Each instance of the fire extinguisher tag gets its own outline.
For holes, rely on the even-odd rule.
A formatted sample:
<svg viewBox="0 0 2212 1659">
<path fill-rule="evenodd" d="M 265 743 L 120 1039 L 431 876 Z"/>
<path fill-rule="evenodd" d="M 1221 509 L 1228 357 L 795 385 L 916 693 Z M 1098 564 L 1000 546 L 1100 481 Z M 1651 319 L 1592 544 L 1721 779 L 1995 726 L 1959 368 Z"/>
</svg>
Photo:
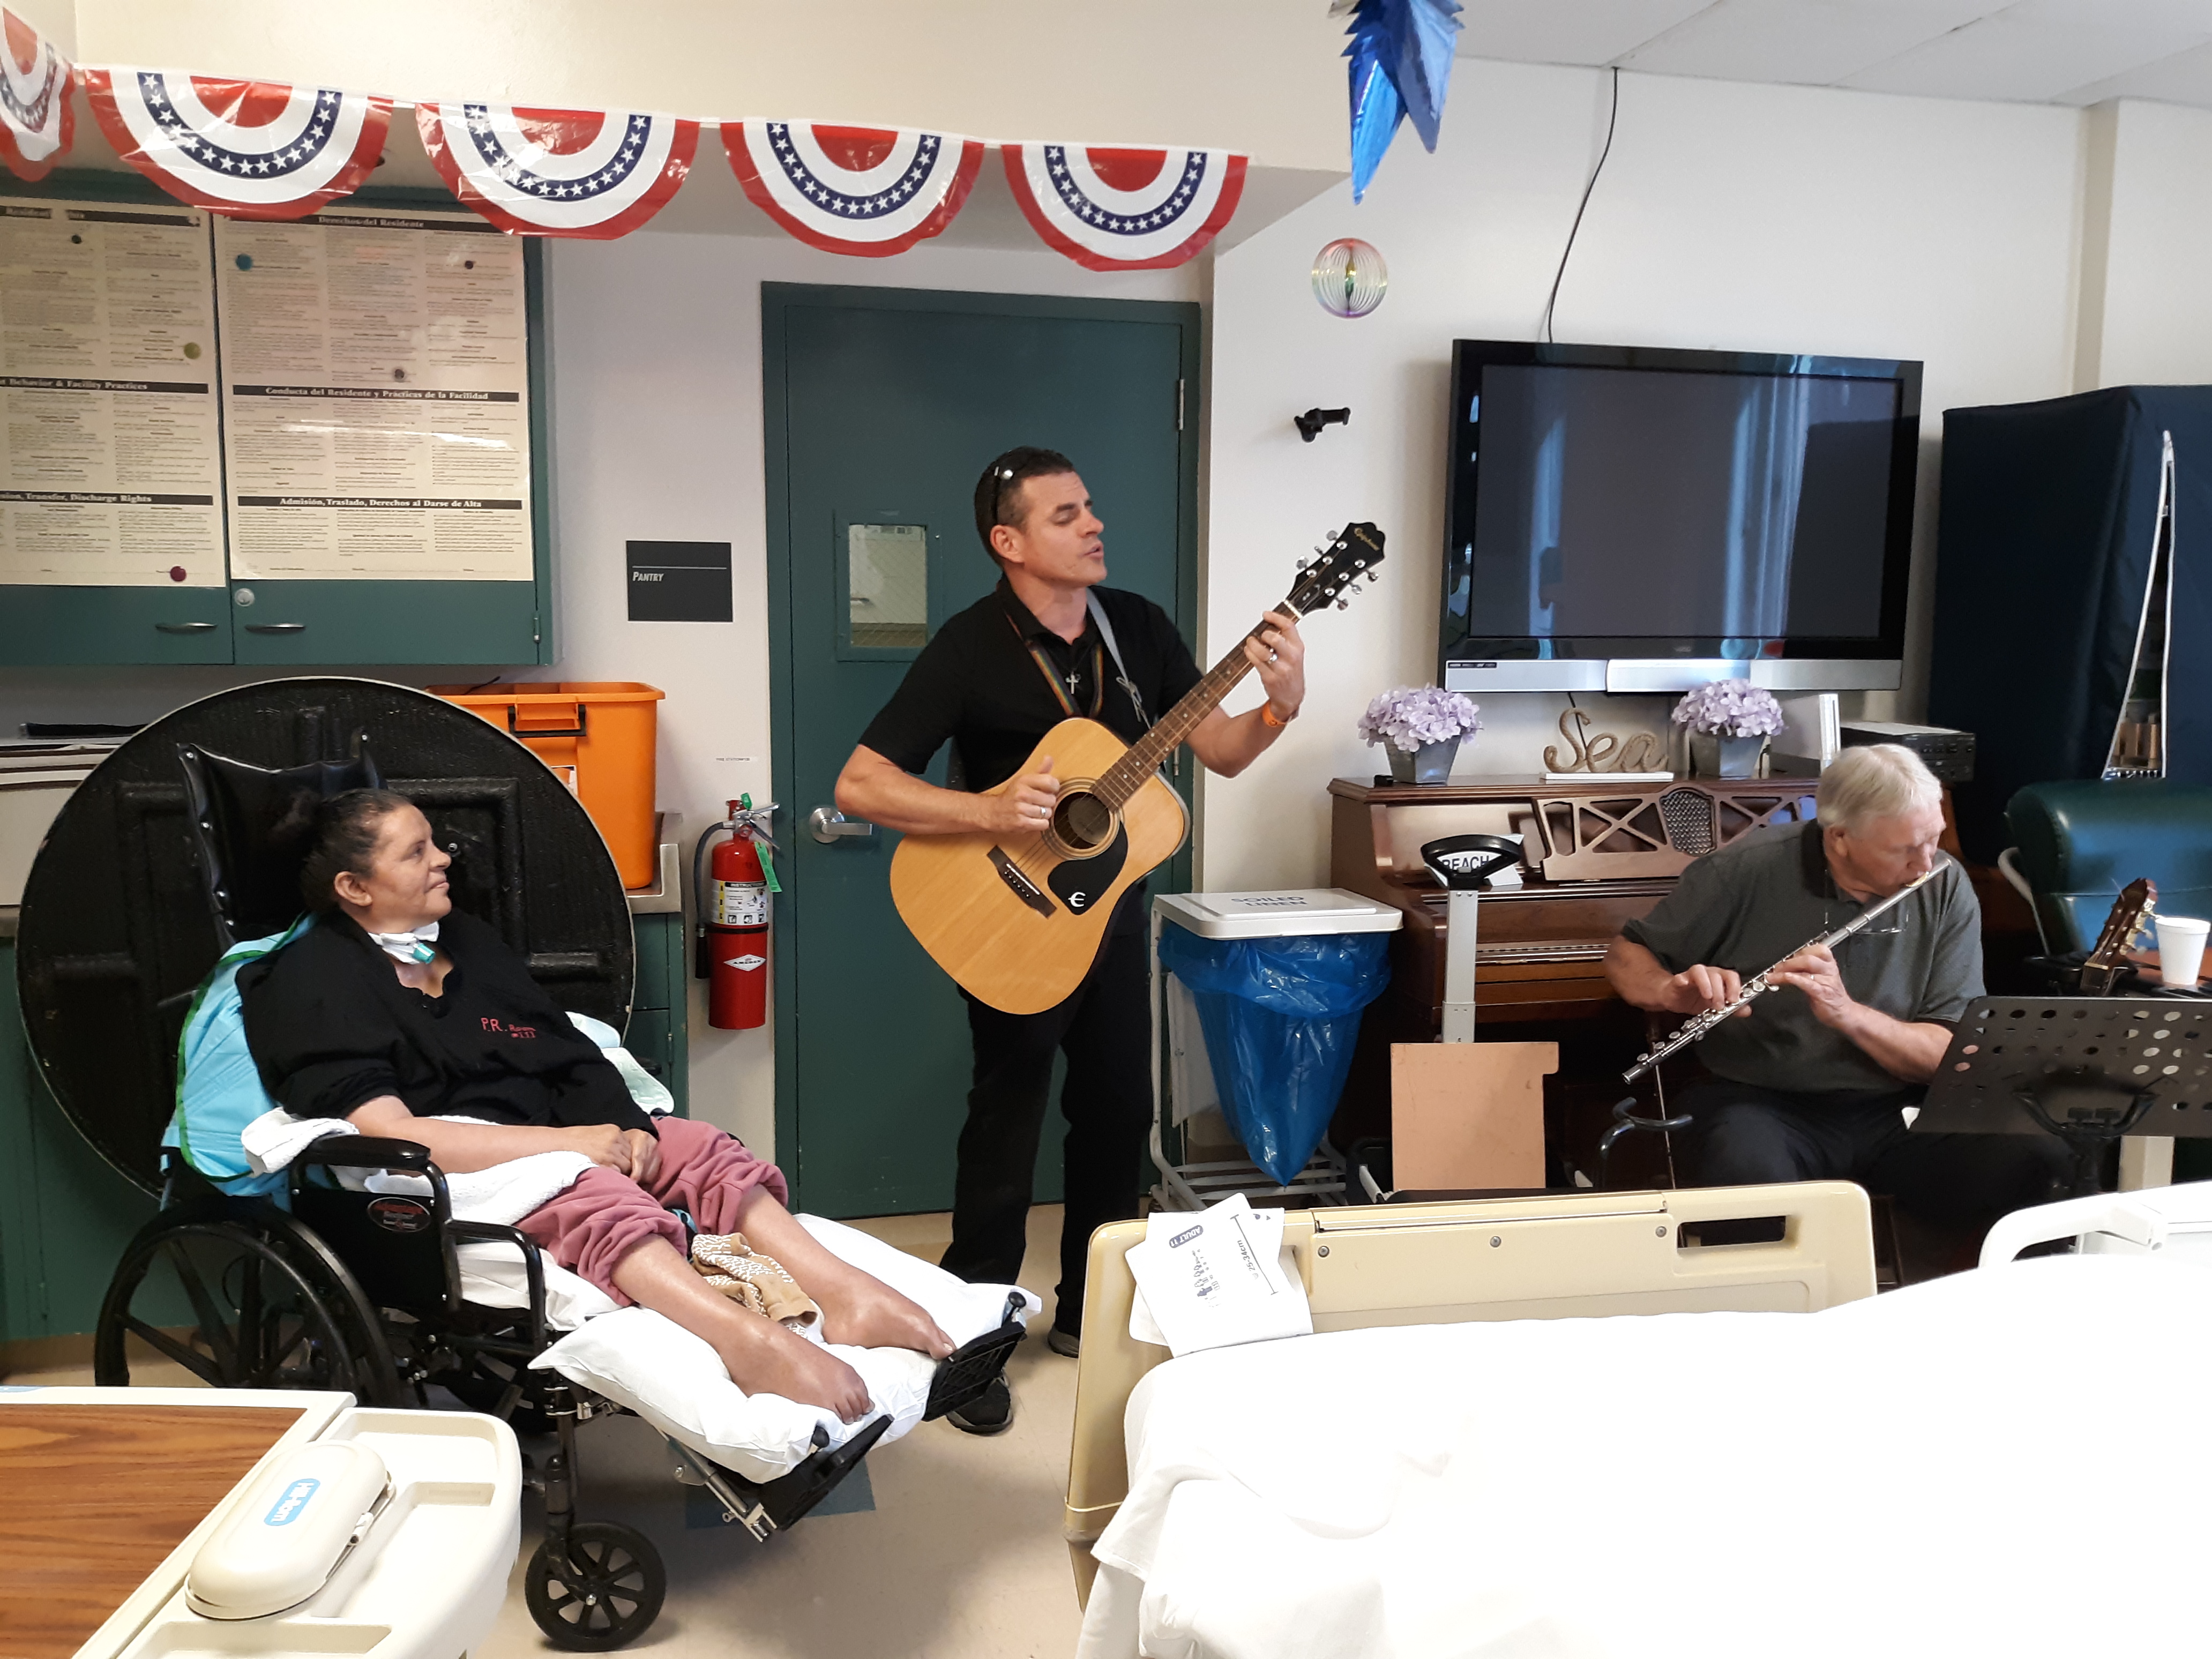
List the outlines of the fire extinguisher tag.
<svg viewBox="0 0 2212 1659">
<path fill-rule="evenodd" d="M 766 927 L 769 921 L 768 890 L 764 882 L 714 882 L 715 893 L 711 925 L 731 927 Z"/>
</svg>

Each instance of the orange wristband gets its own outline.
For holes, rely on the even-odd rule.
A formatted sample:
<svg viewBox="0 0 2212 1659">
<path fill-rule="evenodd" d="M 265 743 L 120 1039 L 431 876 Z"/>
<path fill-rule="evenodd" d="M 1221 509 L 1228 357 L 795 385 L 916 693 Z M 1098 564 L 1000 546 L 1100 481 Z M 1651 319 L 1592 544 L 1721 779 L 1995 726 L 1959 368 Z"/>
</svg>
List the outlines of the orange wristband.
<svg viewBox="0 0 2212 1659">
<path fill-rule="evenodd" d="M 1263 725 L 1272 729 L 1280 730 L 1285 728 L 1291 720 L 1296 718 L 1295 710 L 1290 719 L 1279 719 L 1274 715 L 1271 700 L 1262 703 L 1260 712 Z"/>
</svg>

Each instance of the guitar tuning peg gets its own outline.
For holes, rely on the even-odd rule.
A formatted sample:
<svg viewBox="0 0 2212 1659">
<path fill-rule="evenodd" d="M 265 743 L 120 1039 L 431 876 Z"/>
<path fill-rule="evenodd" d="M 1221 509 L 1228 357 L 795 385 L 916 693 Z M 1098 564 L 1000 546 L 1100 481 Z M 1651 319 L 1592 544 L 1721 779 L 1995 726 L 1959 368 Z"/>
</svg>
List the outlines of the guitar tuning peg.
<svg viewBox="0 0 2212 1659">
<path fill-rule="evenodd" d="M 1341 611 L 1348 608 L 1348 599 L 1339 599 L 1336 602 L 1336 608 Z"/>
<path fill-rule="evenodd" d="M 1296 560 L 1296 569 L 1300 572 L 1305 571 L 1310 562 L 1303 556 Z"/>
</svg>

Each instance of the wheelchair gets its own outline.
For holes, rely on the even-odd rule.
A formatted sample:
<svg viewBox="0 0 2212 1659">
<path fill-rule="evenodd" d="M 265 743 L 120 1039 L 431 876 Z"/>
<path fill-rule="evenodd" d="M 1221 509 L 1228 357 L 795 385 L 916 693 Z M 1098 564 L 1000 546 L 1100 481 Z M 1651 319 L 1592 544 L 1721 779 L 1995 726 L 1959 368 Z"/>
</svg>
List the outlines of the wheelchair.
<svg viewBox="0 0 2212 1659">
<path fill-rule="evenodd" d="M 577 800 L 537 756 L 479 717 L 410 689 L 359 679 L 299 678 L 240 688 L 180 708 L 127 741 L 89 777 L 59 814 L 27 879 L 18 941 L 20 986 L 33 1052 L 64 1111 L 110 1163 L 161 1198 L 159 1213 L 131 1240 L 112 1277 L 95 1331 L 95 1382 L 114 1387 L 185 1373 L 210 1387 L 341 1390 L 375 1407 L 428 1407 L 432 1387 L 552 1443 L 525 1477 L 544 1498 L 545 1533 L 525 1577 L 528 1610 L 553 1644 L 578 1651 L 618 1648 L 645 1632 L 659 1612 L 666 1580 L 659 1551 L 632 1527 L 578 1518 L 577 1426 L 626 1408 L 530 1364 L 550 1343 L 543 1257 L 520 1230 L 455 1218 L 444 1176 L 419 1144 L 338 1134 L 313 1142 L 275 1183 L 210 1180 L 168 1127 L 181 1098 L 178 1042 L 214 964 L 237 944 L 283 933 L 297 913 L 298 860 L 270 846 L 270 829 L 297 802 L 362 787 L 391 787 L 416 799 L 448 853 L 454 902 L 495 924 L 559 1003 L 621 1030 L 634 971 L 629 912 L 611 854 Z M 817 1427 L 814 1453 L 781 1477 L 757 1482 L 670 1438 L 678 1479 L 706 1488 L 731 1522 L 763 1543 L 808 1514 L 855 1468 L 892 1421 L 881 1414 L 838 1447 Z M 924 1418 L 954 1411 L 988 1389 L 1024 1334 L 1010 1308 L 1006 1323 L 940 1363 Z M 464 1296 L 459 1249 L 493 1243 L 520 1252 L 528 1305 L 487 1307 Z"/>
</svg>

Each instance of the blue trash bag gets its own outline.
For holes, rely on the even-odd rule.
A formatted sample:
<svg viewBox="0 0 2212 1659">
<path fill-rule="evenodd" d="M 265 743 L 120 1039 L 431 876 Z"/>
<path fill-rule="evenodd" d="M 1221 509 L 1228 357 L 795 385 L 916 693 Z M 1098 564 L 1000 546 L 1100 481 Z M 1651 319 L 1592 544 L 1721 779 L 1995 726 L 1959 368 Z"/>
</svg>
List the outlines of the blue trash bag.
<svg viewBox="0 0 2212 1659">
<path fill-rule="evenodd" d="M 1389 935 L 1379 933 L 1211 940 L 1170 924 L 1161 932 L 1159 962 L 1193 993 L 1224 1116 L 1255 1164 L 1279 1184 L 1285 1184 L 1303 1169 L 1328 1128 L 1346 1079 L 1363 1011 L 1389 984 Z"/>
</svg>

